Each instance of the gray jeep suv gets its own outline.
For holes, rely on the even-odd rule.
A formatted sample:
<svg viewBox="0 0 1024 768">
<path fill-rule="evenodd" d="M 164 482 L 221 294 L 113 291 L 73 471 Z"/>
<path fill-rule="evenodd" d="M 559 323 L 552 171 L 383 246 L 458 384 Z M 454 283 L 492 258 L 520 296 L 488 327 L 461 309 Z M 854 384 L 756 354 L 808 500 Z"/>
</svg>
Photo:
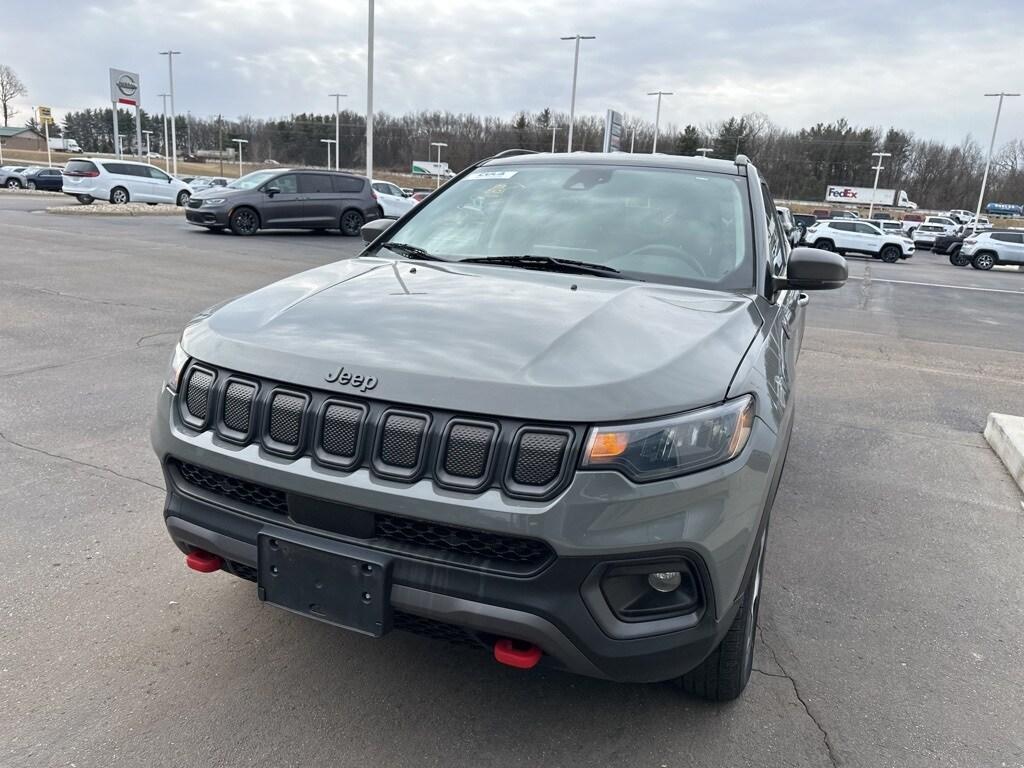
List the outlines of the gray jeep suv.
<svg viewBox="0 0 1024 768">
<path fill-rule="evenodd" d="M 582 674 L 622 681 L 680 680 L 684 690 L 717 701 L 739 696 L 750 674 L 768 522 L 793 426 L 795 368 L 804 326 L 805 290 L 840 287 L 847 267 L 838 254 L 788 246 L 767 186 L 749 162 L 654 155 L 506 153 L 468 169 L 398 222 L 376 221 L 362 228 L 368 246 L 360 256 L 306 272 L 205 311 L 186 326 L 160 393 L 152 440 L 166 477 L 165 524 L 193 570 L 227 572 L 255 582 L 260 600 L 373 637 L 395 629 L 423 633 L 486 649 L 501 663 L 525 669 L 543 663 Z"/>
<path fill-rule="evenodd" d="M 212 230 L 229 229 L 237 235 L 252 235 L 263 229 L 339 229 L 344 235 L 357 236 L 363 224 L 382 216 L 382 210 L 366 178 L 352 174 L 312 169 L 272 169 L 252 172 L 223 186 L 212 186 L 192 194 L 186 210 L 186 222 Z"/>
</svg>

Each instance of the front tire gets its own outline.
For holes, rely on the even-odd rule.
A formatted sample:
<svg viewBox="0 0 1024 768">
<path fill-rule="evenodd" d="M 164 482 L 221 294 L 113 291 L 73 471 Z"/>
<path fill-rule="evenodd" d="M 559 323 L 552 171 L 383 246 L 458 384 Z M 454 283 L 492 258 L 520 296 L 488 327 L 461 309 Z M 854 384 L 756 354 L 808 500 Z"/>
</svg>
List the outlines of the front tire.
<svg viewBox="0 0 1024 768">
<path fill-rule="evenodd" d="M 899 247 L 892 245 L 887 245 L 881 249 L 880 254 L 879 254 L 882 261 L 886 263 L 894 263 L 898 262 L 901 256 L 901 250 Z"/>
<path fill-rule="evenodd" d="M 352 237 L 360 235 L 360 230 L 365 222 L 365 218 L 361 212 L 355 209 L 351 209 L 344 212 L 340 219 L 339 228 L 343 235 Z"/>
<path fill-rule="evenodd" d="M 110 203 L 117 205 L 122 205 L 130 202 L 130 197 L 128 191 L 122 187 L 116 187 L 111 191 L 110 198 Z"/>
<path fill-rule="evenodd" d="M 177 207 L 184 207 L 188 204 L 191 195 L 188 191 L 183 190 L 177 195 L 176 202 Z"/>
<path fill-rule="evenodd" d="M 763 572 L 767 531 L 766 527 L 758 544 L 759 548 L 758 560 L 745 591 L 736 615 L 726 635 L 716 649 L 698 667 L 682 676 L 678 681 L 684 692 L 710 701 L 721 702 L 738 698 L 748 683 L 752 669 Z"/>
<path fill-rule="evenodd" d="M 971 262 L 972 267 L 979 270 L 986 271 L 991 270 L 995 263 L 995 259 L 993 254 L 989 252 L 983 252 L 975 255 Z"/>
<path fill-rule="evenodd" d="M 251 208 L 244 207 L 235 210 L 231 215 L 229 223 L 231 229 L 234 234 L 242 236 L 249 236 L 255 234 L 259 228 L 259 218 L 255 211 Z"/>
<path fill-rule="evenodd" d="M 21 182 L 17 179 L 12 177 L 8 179 L 6 183 L 6 187 L 10 190 L 17 190 L 22 188 Z"/>
<path fill-rule="evenodd" d="M 94 202 L 94 198 L 88 195 L 76 195 L 76 199 L 80 204 L 85 205 L 89 205 Z"/>
<path fill-rule="evenodd" d="M 952 265 L 959 267 L 967 266 L 971 261 L 967 256 L 962 254 L 959 247 L 955 247 L 949 254 L 949 260 Z"/>
</svg>

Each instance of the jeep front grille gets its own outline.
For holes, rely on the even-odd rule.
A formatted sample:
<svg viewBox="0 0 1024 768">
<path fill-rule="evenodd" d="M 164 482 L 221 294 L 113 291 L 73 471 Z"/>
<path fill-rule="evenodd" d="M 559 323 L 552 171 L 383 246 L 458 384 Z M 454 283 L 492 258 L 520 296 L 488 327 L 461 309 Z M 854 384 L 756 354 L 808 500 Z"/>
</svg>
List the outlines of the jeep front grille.
<svg viewBox="0 0 1024 768">
<path fill-rule="evenodd" d="M 561 492 L 571 479 L 585 425 L 536 424 L 508 418 L 482 418 L 443 410 L 411 409 L 384 402 L 345 397 L 332 392 L 296 388 L 272 381 L 194 363 L 186 371 L 177 407 L 183 424 L 193 431 L 215 430 L 222 439 L 237 444 L 259 443 L 265 451 L 293 460 L 306 456 L 322 467 L 345 472 L 363 468 L 382 478 L 408 483 L 427 479 L 448 490 L 479 494 L 492 487 L 516 498 L 547 500 Z"/>
</svg>

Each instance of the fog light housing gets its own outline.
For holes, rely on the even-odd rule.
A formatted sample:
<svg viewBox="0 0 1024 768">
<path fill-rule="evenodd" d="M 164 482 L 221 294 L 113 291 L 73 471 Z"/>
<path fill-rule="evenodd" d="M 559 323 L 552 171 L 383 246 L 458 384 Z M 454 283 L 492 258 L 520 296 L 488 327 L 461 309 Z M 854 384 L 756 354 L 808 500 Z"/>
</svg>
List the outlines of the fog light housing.
<svg viewBox="0 0 1024 768">
<path fill-rule="evenodd" d="M 682 575 L 677 571 L 667 571 L 665 572 L 655 572 L 648 575 L 648 582 L 651 588 L 662 593 L 669 593 L 677 589 L 682 584 Z"/>
<path fill-rule="evenodd" d="M 617 619 L 624 622 L 645 622 L 697 613 L 703 608 L 704 602 L 701 586 L 696 570 L 688 560 L 683 558 L 662 559 L 653 561 L 615 564 L 605 569 L 600 579 L 601 592 L 608 606 Z"/>
</svg>

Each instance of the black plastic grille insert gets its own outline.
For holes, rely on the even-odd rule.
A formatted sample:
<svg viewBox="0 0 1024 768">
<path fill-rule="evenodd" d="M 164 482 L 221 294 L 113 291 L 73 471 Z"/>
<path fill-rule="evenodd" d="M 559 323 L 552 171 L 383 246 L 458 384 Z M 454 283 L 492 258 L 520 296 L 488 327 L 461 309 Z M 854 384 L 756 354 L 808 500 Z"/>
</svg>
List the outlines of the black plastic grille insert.
<svg viewBox="0 0 1024 768">
<path fill-rule="evenodd" d="M 201 421 L 205 421 L 208 415 L 209 399 L 211 388 L 214 378 L 210 373 L 200 369 L 193 369 L 190 373 L 186 389 L 186 407 L 191 416 Z"/>
<path fill-rule="evenodd" d="M 269 434 L 272 440 L 287 446 L 298 446 L 306 403 L 306 399 L 300 396 L 283 393 L 275 393 L 271 402 Z"/>
<path fill-rule="evenodd" d="M 189 484 L 217 495 L 280 515 L 287 515 L 288 511 L 286 494 L 282 491 L 226 475 L 187 462 L 175 462 L 181 475 Z"/>
<path fill-rule="evenodd" d="M 359 435 L 362 424 L 363 411 L 356 407 L 339 404 L 330 404 L 324 412 L 321 446 L 326 453 L 343 458 L 351 458 L 355 456 L 358 444 Z"/>
<path fill-rule="evenodd" d="M 485 473 L 490 456 L 492 439 L 495 433 L 494 428 L 472 424 L 457 424 L 451 428 L 448 438 L 444 466 L 446 472 L 456 477 L 471 479 L 481 478 Z"/>
<path fill-rule="evenodd" d="M 224 396 L 223 419 L 225 426 L 234 431 L 247 434 L 250 430 L 251 422 L 252 408 L 256 390 L 255 386 L 238 381 L 232 381 L 227 386 Z"/>
<path fill-rule="evenodd" d="M 521 436 L 512 477 L 518 483 L 528 486 L 544 486 L 552 482 L 557 478 L 562 467 L 563 456 L 569 439 L 565 434 L 541 432 L 526 432 Z"/>
<path fill-rule="evenodd" d="M 427 422 L 425 417 L 393 413 L 387 415 L 384 422 L 380 448 L 380 458 L 385 464 L 404 469 L 413 469 L 419 464 Z"/>
</svg>

